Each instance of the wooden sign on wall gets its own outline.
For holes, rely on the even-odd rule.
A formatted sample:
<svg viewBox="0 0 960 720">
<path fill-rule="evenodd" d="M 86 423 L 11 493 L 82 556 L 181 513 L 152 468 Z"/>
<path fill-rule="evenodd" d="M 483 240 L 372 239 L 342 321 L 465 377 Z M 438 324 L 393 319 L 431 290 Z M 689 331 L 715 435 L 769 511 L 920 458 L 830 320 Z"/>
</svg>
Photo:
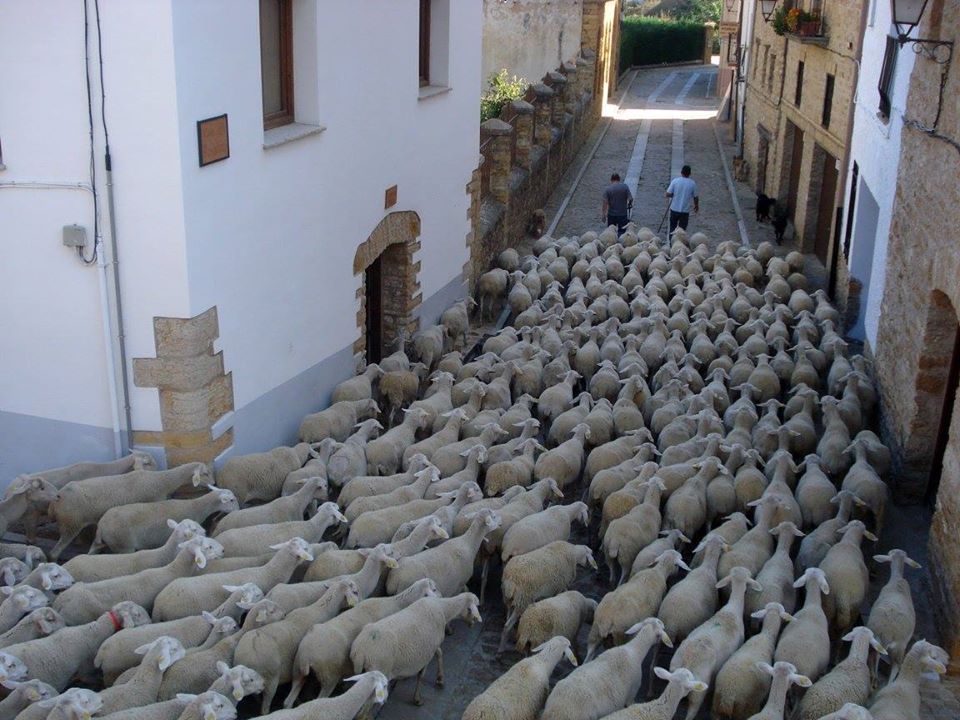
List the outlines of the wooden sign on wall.
<svg viewBox="0 0 960 720">
<path fill-rule="evenodd" d="M 208 118 L 197 122 L 199 165 L 202 167 L 226 159 L 230 156 L 228 122 L 227 113 L 219 116 Z"/>
</svg>

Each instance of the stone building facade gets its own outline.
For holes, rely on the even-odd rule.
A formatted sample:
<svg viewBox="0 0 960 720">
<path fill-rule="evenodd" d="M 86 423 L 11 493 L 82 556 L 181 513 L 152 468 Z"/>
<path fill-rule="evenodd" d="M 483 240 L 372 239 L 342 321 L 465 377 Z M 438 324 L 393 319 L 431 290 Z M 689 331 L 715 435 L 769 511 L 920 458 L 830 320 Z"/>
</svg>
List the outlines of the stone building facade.
<svg viewBox="0 0 960 720">
<path fill-rule="evenodd" d="M 864 18 L 868 0 L 851 0 L 844 2 L 823 2 L 816 0 L 785 0 L 786 6 L 817 14 L 820 19 L 797 27 L 796 31 L 778 35 L 759 12 L 754 13 L 750 64 L 746 72 L 746 99 L 743 121 L 744 133 L 743 170 L 757 192 L 776 199 L 791 221 L 792 232 L 802 250 L 815 253 L 830 272 L 832 283 L 843 280 L 844 266 L 837 238 L 843 203 L 843 170 L 846 166 Z"/>
<path fill-rule="evenodd" d="M 939 611 L 947 649 L 953 659 L 952 672 L 960 672 L 960 621 L 956 612 L 960 599 L 960 415 L 954 411 L 960 364 L 958 313 L 960 306 L 960 253 L 957 249 L 960 206 L 960 71 L 955 52 L 952 61 L 942 65 L 920 54 L 915 59 L 904 118 L 898 179 L 886 259 L 886 273 L 876 346 L 874 350 L 883 414 L 883 432 L 894 458 L 894 492 L 898 500 L 935 502 L 930 545 L 935 582 L 933 607 Z M 921 24 L 910 36 L 954 42 L 960 41 L 960 4 L 951 0 L 931 0 Z M 939 48 L 939 57 L 944 60 L 947 48 Z M 913 46 L 907 45 L 901 51 L 910 52 Z"/>
</svg>

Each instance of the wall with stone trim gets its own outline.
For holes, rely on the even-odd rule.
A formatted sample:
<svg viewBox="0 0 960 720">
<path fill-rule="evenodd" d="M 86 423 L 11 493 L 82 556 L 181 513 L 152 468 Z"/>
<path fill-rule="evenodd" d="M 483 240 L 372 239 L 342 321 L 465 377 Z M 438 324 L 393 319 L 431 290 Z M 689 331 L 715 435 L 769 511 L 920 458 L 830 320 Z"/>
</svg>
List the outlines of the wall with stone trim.
<svg viewBox="0 0 960 720">
<path fill-rule="evenodd" d="M 524 237 L 534 212 L 542 208 L 599 119 L 605 99 L 615 89 L 618 75 L 619 17 L 619 0 L 584 0 L 581 55 L 573 62 L 569 62 L 546 74 L 541 81 L 530 86 L 523 100 L 505 106 L 500 116 L 481 125 L 481 164 L 468 189 L 472 197 L 470 259 L 464 273 L 471 290 L 477 278 L 490 267 L 498 254 Z"/>
<path fill-rule="evenodd" d="M 943 67 L 926 58 L 916 57 L 905 111 L 896 194 L 886 258 L 886 273 L 875 352 L 877 378 L 881 394 L 884 438 L 894 453 L 894 492 L 899 499 L 921 501 L 928 492 L 944 398 L 948 392 L 947 382 L 955 345 L 960 304 L 960 257 L 956 242 L 960 218 L 957 190 L 960 181 L 960 70 L 955 58 L 945 77 Z M 950 422 L 929 542 L 935 582 L 933 607 L 937 608 L 953 663 L 950 671 L 960 673 L 960 624 L 955 611 L 960 601 L 960 432 L 960 412 L 949 406 Z M 960 7 L 954 2 L 931 0 L 920 27 L 912 35 L 959 42 Z"/>
<path fill-rule="evenodd" d="M 567 61 L 576 58 L 580 49 L 583 0 L 483 0 L 483 48 L 481 93 L 487 89 L 489 78 L 505 68 L 510 74 L 532 82 Z"/>
</svg>

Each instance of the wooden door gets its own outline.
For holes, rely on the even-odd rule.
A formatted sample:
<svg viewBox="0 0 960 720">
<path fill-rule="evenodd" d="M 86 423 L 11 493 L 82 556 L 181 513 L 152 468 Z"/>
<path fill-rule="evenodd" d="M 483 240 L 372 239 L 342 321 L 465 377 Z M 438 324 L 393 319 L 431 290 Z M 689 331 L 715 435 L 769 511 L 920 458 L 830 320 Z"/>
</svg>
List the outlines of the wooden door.
<svg viewBox="0 0 960 720">
<path fill-rule="evenodd" d="M 381 362 L 383 355 L 383 324 L 382 301 L 382 254 L 368 266 L 365 272 L 366 339 L 366 359 L 368 363 Z"/>
<path fill-rule="evenodd" d="M 954 344 L 952 358 L 941 411 L 937 439 L 934 452 L 930 478 L 927 489 L 927 500 L 931 503 L 935 502 L 943 470 L 943 462 L 950 436 L 950 427 L 954 411 L 960 377 L 960 325 L 955 331 Z"/>
<path fill-rule="evenodd" d="M 818 211 L 814 251 L 818 258 L 826 265 L 828 261 L 828 256 L 833 226 L 835 197 L 838 179 L 838 172 L 836 166 L 836 159 L 828 153 L 824 153 L 821 184 L 818 202 Z"/>
<path fill-rule="evenodd" d="M 801 166 L 802 166 L 804 143 L 804 131 L 794 125 L 793 130 L 793 139 L 791 151 L 790 172 L 787 201 L 789 210 L 789 215 L 791 220 L 795 220 L 796 210 L 798 203 L 798 196 Z"/>
</svg>

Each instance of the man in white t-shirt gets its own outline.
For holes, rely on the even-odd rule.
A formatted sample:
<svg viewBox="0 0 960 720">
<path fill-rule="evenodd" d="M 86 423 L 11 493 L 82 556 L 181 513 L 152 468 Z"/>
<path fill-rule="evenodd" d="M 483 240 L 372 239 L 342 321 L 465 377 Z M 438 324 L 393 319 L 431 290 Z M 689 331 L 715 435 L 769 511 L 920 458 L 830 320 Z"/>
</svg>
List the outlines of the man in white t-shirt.
<svg viewBox="0 0 960 720">
<path fill-rule="evenodd" d="M 684 165 L 681 170 L 681 176 L 673 179 L 667 189 L 665 197 L 670 200 L 670 223 L 669 230 L 671 235 L 678 226 L 686 231 L 691 210 L 699 214 L 699 197 L 696 183 L 690 178 L 691 170 L 690 165 Z"/>
</svg>

